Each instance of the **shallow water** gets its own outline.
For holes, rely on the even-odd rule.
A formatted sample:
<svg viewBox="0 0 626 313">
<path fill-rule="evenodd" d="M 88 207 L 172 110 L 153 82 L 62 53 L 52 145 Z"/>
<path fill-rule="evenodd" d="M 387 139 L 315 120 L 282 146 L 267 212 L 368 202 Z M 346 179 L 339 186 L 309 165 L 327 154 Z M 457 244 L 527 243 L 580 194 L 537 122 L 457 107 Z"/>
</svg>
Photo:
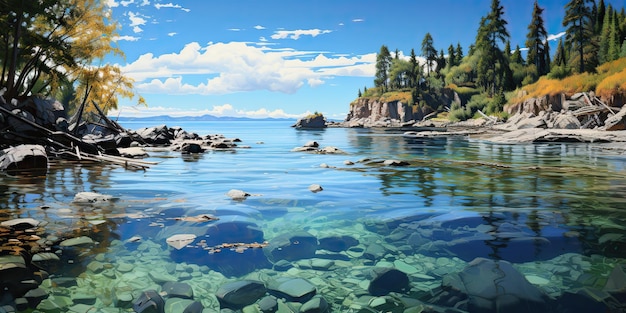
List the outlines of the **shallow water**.
<svg viewBox="0 0 626 313">
<path fill-rule="evenodd" d="M 576 277 L 586 274 L 597 275 L 589 286 L 601 288 L 613 265 L 626 263 L 626 156 L 597 144 L 492 144 L 479 139 L 455 138 L 419 139 L 404 138 L 399 131 L 360 129 L 295 130 L 286 122 L 185 122 L 179 127 L 202 134 L 223 134 L 229 138 L 240 138 L 242 147 L 232 150 L 210 151 L 198 156 L 182 156 L 178 153 L 150 150 L 148 160 L 160 163 L 144 171 L 132 171 L 109 165 L 54 162 L 45 177 L 18 178 L 0 175 L 0 221 L 21 217 L 29 217 L 48 222 L 46 235 L 70 237 L 68 233 L 87 235 L 99 242 L 96 247 L 49 269 L 53 275 L 77 277 L 79 288 L 87 279 L 92 287 L 82 291 L 98 294 L 97 307 L 114 307 L 120 305 L 102 298 L 102 291 L 117 285 L 122 278 L 90 273 L 86 266 L 95 259 L 105 262 L 131 262 L 138 273 L 169 264 L 199 265 L 202 273 L 184 279 L 208 294 L 214 293 L 219 283 L 246 277 L 261 277 L 277 275 L 259 249 L 208 255 L 204 249 L 173 249 L 165 244 L 165 238 L 178 233 L 199 233 L 194 245 L 214 246 L 222 243 L 271 241 L 276 236 L 303 230 L 318 238 L 346 235 L 358 240 L 361 247 L 380 242 L 386 249 L 385 253 L 373 259 L 362 258 L 360 249 L 335 253 L 319 250 L 316 258 L 335 260 L 335 265 L 320 274 L 300 263 L 288 274 L 318 277 L 318 293 L 326 296 L 336 312 L 347 312 L 350 305 L 335 298 L 358 297 L 349 293 L 359 287 L 350 285 L 354 268 L 401 263 L 416 271 L 412 278 L 413 292 L 435 290 L 445 274 L 460 270 L 476 257 L 510 261 L 527 277 L 542 278 L 537 285 L 548 294 L 555 295 L 585 285 Z M 72 205 L 73 196 L 83 190 L 114 196 L 114 202 L 97 205 Z M 337 155 L 290 152 L 313 139 L 322 147 L 335 146 L 347 153 Z M 209 214 L 221 219 L 215 224 L 224 226 L 207 231 L 206 224 L 180 221 L 176 218 Z M 253 195 L 242 201 L 234 201 L 225 195 L 231 189 L 243 190 Z M 387 159 L 407 160 L 411 165 L 398 167 L 384 166 L 378 162 Z M 123 126 L 133 129 L 160 124 L 156 122 L 126 122 Z M 134 290 L 153 287 L 153 282 L 139 283 L 145 275 L 136 274 Z M 214 297 L 197 297 L 206 307 L 215 306 Z M 315 194 L 307 189 L 312 184 L 320 184 L 324 190 Z M 571 262 L 572 256 L 579 256 L 584 261 Z M 142 241 L 128 242 L 138 235 Z"/>
</svg>

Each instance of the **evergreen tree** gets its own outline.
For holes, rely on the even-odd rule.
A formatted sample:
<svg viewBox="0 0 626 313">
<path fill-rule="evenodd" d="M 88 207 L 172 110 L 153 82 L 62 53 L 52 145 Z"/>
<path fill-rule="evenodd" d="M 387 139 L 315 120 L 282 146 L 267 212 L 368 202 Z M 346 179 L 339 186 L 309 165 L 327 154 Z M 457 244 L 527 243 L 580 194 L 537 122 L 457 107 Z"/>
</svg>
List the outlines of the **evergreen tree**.
<svg viewBox="0 0 626 313">
<path fill-rule="evenodd" d="M 557 66 L 565 66 L 567 62 L 566 50 L 565 49 L 564 43 L 562 37 L 559 41 L 556 52 L 554 58 L 554 64 Z"/>
<path fill-rule="evenodd" d="M 386 92 L 388 89 L 388 82 L 389 78 L 388 73 L 391 66 L 392 58 L 388 48 L 386 45 L 382 45 L 379 52 L 377 56 L 376 65 L 376 69 L 375 78 L 374 82 L 376 87 L 381 87 L 381 92 Z"/>
<path fill-rule="evenodd" d="M 427 33 L 422 41 L 422 56 L 427 59 L 426 60 L 427 70 L 427 75 L 430 76 L 430 72 L 432 71 L 433 63 L 436 60 L 437 56 L 437 52 L 435 48 L 434 49 L 433 39 L 430 33 Z"/>
<path fill-rule="evenodd" d="M 420 76 L 420 72 L 419 74 L 420 69 L 414 49 L 411 49 L 410 58 L 411 70 L 410 74 L 409 87 L 414 88 L 418 87 L 418 79 Z"/>
<path fill-rule="evenodd" d="M 358 98 L 362 97 L 361 89 L 359 87 L 358 94 Z"/>
<path fill-rule="evenodd" d="M 616 11 L 615 11 L 611 20 L 611 25 L 609 28 L 609 33 L 608 46 L 606 58 L 606 62 L 615 60 L 619 58 L 621 48 L 620 31 L 618 21 L 619 17 Z"/>
<path fill-rule="evenodd" d="M 564 19 L 562 24 L 566 27 L 566 42 L 577 54 L 573 54 L 569 57 L 574 57 L 578 58 L 578 69 L 580 73 L 584 72 L 586 68 L 590 67 L 591 60 L 585 60 L 585 51 L 592 50 L 593 46 L 592 38 L 593 36 L 593 29 L 591 9 L 587 6 L 594 1 L 592 0 L 570 0 L 565 7 L 566 10 Z"/>
<path fill-rule="evenodd" d="M 524 63 L 524 62 L 519 45 L 517 45 L 516 48 L 510 58 L 510 62 L 513 63 L 515 63 L 523 65 Z"/>
<path fill-rule="evenodd" d="M 455 52 L 456 58 L 456 62 L 455 62 L 458 66 L 462 61 L 463 57 L 464 57 L 462 48 L 459 42 L 458 41 L 456 48 L 456 54 Z"/>
<path fill-rule="evenodd" d="M 529 25 L 525 43 L 528 50 L 526 63 L 535 65 L 535 78 L 544 75 L 549 72 L 549 47 L 547 39 L 548 34 L 545 28 L 542 16 L 544 9 L 540 8 L 537 1 L 535 0 L 532 15 L 532 19 Z"/>
<path fill-rule="evenodd" d="M 450 46 L 448 48 L 448 55 L 447 66 L 450 67 L 458 65 L 454 47 L 451 43 Z"/>
<path fill-rule="evenodd" d="M 477 82 L 479 86 L 491 96 L 500 90 L 507 88 L 512 84 L 512 75 L 508 64 L 508 60 L 500 49 L 499 44 L 504 44 L 509 38 L 509 34 L 506 28 L 507 21 L 503 19 L 504 9 L 501 5 L 499 0 L 492 0 L 491 9 L 489 14 L 481 19 L 476 42 L 476 50 L 480 51 L 481 55 L 477 68 Z"/>
<path fill-rule="evenodd" d="M 598 4 L 598 9 L 596 17 L 596 21 L 595 25 L 596 27 L 595 32 L 598 33 L 602 30 L 604 22 L 604 20 L 606 12 L 606 6 L 604 0 L 600 0 Z"/>
<path fill-rule="evenodd" d="M 505 44 L 505 46 L 503 52 L 506 57 L 510 59 L 511 53 L 511 47 L 510 40 L 507 40 Z"/>
<path fill-rule="evenodd" d="M 606 11 L 602 24 L 602 28 L 600 32 L 600 39 L 598 49 L 598 55 L 599 63 L 604 63 L 608 60 L 609 42 L 611 31 L 613 13 L 613 7 L 609 4 Z"/>
<path fill-rule="evenodd" d="M 439 55 L 439 56 L 436 61 L 437 62 L 435 72 L 438 74 L 440 74 L 441 70 L 446 67 L 446 60 L 443 49 L 441 49 Z"/>
</svg>

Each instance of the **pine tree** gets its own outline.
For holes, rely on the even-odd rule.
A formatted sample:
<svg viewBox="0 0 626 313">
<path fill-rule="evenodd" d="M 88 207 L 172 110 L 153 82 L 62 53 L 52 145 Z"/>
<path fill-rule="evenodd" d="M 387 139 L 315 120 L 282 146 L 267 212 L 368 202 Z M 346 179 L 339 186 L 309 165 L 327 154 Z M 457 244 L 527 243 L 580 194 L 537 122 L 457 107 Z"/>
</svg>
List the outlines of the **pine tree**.
<svg viewBox="0 0 626 313">
<path fill-rule="evenodd" d="M 455 53 L 455 49 L 453 45 L 451 43 L 450 46 L 448 48 L 448 56 L 447 65 L 448 67 L 452 67 L 458 65 L 456 62 L 457 62 Z"/>
<path fill-rule="evenodd" d="M 463 58 L 464 57 L 462 48 L 459 42 L 457 42 L 456 50 L 455 52 L 456 58 L 456 62 L 455 62 L 457 65 L 461 63 Z"/>
<path fill-rule="evenodd" d="M 524 62 L 519 45 L 517 45 L 516 48 L 512 54 L 510 58 L 510 61 L 511 63 L 524 64 Z"/>
<path fill-rule="evenodd" d="M 416 54 L 415 53 L 414 49 L 411 49 L 410 58 L 411 69 L 410 76 L 409 87 L 414 88 L 418 87 L 418 78 L 420 77 L 419 73 L 420 67 L 418 63 Z"/>
<path fill-rule="evenodd" d="M 612 61 L 618 59 L 620 52 L 621 48 L 620 31 L 618 21 L 618 15 L 615 11 L 611 20 L 611 24 L 609 32 L 608 47 L 606 58 L 606 62 Z"/>
<path fill-rule="evenodd" d="M 430 76 L 430 72 L 432 71 L 433 62 L 436 60 L 437 56 L 437 52 L 435 48 L 434 49 L 433 39 L 430 33 L 427 33 L 422 41 L 422 56 L 426 58 L 427 71 L 427 75 Z"/>
<path fill-rule="evenodd" d="M 588 2 L 592 4 L 593 0 L 572 0 L 565 5 L 566 10 L 563 22 L 563 26 L 567 27 L 566 32 L 566 41 L 577 53 L 570 56 L 578 58 L 578 69 L 580 73 L 585 72 L 585 69 L 589 67 L 590 63 L 594 63 L 589 60 L 585 61 L 585 52 L 593 49 L 589 47 L 593 45 L 592 39 L 593 35 L 593 27 L 591 10 L 588 6 Z"/>
<path fill-rule="evenodd" d="M 440 74 L 441 70 L 446 67 L 446 61 L 443 48 L 442 50 L 441 48 L 439 55 L 439 56 L 436 61 L 437 63 L 435 71 L 438 74 Z"/>
<path fill-rule="evenodd" d="M 386 92 L 388 89 L 388 81 L 389 79 L 388 74 L 391 64 L 392 58 L 388 48 L 386 45 L 382 45 L 379 52 L 377 56 L 376 65 L 376 69 L 375 78 L 374 82 L 376 87 L 381 87 L 382 92 Z"/>
<path fill-rule="evenodd" d="M 564 43 L 562 37 L 559 41 L 556 52 L 554 58 L 554 62 L 555 66 L 565 66 L 567 62 L 566 50 L 565 49 Z"/>
<path fill-rule="evenodd" d="M 606 6 L 604 0 L 600 0 L 598 4 L 598 9 L 596 17 L 596 21 L 595 25 L 596 27 L 595 32 L 598 33 L 602 30 L 604 22 L 604 20 L 606 12 Z"/>
<path fill-rule="evenodd" d="M 504 9 L 500 4 L 500 0 L 492 0 L 491 9 L 489 14 L 481 19 L 476 42 L 476 50 L 482 54 L 477 67 L 477 79 L 478 85 L 491 96 L 495 95 L 497 91 L 507 88 L 512 84 L 512 75 L 508 64 L 508 60 L 499 47 L 499 43 L 504 44 L 509 38 L 509 34 L 506 28 L 507 21 L 502 18 L 504 14 Z"/>
<path fill-rule="evenodd" d="M 544 9 L 540 8 L 537 1 L 535 0 L 532 15 L 532 19 L 529 25 L 525 43 L 528 50 L 526 63 L 535 65 L 535 78 L 544 75 L 549 72 L 549 54 L 548 50 L 549 48 L 547 39 L 548 34 L 545 28 L 542 16 Z"/>
<path fill-rule="evenodd" d="M 600 39 L 598 49 L 598 55 L 599 63 L 603 63 L 607 62 L 608 58 L 609 42 L 611 30 L 613 13 L 613 7 L 609 3 L 605 16 L 604 14 L 604 19 L 602 23 L 602 28 L 600 32 Z"/>
</svg>

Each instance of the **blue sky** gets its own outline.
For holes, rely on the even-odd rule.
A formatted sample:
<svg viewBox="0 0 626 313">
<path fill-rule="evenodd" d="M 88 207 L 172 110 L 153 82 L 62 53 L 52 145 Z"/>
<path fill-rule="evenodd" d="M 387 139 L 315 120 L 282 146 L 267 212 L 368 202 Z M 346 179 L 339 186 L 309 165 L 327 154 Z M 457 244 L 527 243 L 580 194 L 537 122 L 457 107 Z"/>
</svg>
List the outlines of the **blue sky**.
<svg viewBox="0 0 626 313">
<path fill-rule="evenodd" d="M 409 55 L 412 48 L 420 55 L 421 42 L 427 32 L 431 34 L 438 50 L 460 43 L 465 53 L 474 40 L 480 19 L 489 12 L 491 0 L 438 0 L 434 1 L 408 0 L 385 1 L 379 0 L 308 0 L 224 1 L 194 0 L 106 0 L 114 18 L 121 26 L 117 43 L 126 57 L 109 56 L 104 62 L 118 64 L 126 75 L 135 80 L 136 92 L 146 99 L 148 107 L 135 107 L 136 100 L 121 99 L 118 111 L 110 114 L 124 116 L 146 116 L 159 115 L 186 116 L 208 114 L 219 116 L 272 117 L 298 117 L 314 111 L 323 113 L 328 119 L 345 119 L 351 101 L 356 98 L 360 88 L 372 87 L 376 54 L 384 43 L 393 52 L 396 48 L 404 55 Z M 511 37 L 512 47 L 523 45 L 531 17 L 533 0 L 501 0 Z M 543 0 L 538 3 L 544 10 L 547 31 L 557 39 L 564 30 L 562 22 L 566 0 Z M 622 1 L 605 1 L 621 8 Z"/>
</svg>

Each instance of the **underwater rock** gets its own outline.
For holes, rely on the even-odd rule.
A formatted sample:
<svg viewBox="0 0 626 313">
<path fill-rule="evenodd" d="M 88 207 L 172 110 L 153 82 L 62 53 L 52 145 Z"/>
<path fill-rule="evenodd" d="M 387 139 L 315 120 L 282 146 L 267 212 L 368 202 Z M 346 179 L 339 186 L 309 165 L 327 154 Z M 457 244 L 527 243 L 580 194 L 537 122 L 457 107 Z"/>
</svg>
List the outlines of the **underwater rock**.
<svg viewBox="0 0 626 313">
<path fill-rule="evenodd" d="M 89 247 L 94 245 L 95 243 L 92 239 L 86 236 L 81 236 L 62 241 L 60 244 L 61 247 Z"/>
<path fill-rule="evenodd" d="M 179 250 L 190 244 L 196 239 L 196 235 L 190 234 L 177 234 L 166 239 L 166 243 L 170 246 L 178 250 Z"/>
<path fill-rule="evenodd" d="M 410 165 L 410 163 L 406 161 L 400 160 L 394 160 L 391 159 L 383 161 L 383 165 L 388 166 L 406 166 Z"/>
<path fill-rule="evenodd" d="M 443 290 L 450 292 L 450 296 L 457 299 L 468 299 L 466 306 L 458 308 L 473 312 L 509 312 L 513 313 L 522 312 L 545 312 L 548 307 L 548 297 L 540 289 L 528 282 L 524 276 L 507 261 L 495 261 L 483 258 L 477 258 L 468 264 L 462 272 L 445 276 L 442 285 Z"/>
<path fill-rule="evenodd" d="M 351 236 L 344 235 L 342 236 L 333 236 L 321 238 L 319 240 L 319 248 L 334 252 L 339 252 L 348 250 L 350 248 L 359 244 L 359 241 Z"/>
<path fill-rule="evenodd" d="M 36 220 L 32 218 L 18 218 L 16 219 L 15 219 L 4 221 L 0 223 L 0 226 L 7 227 L 8 227 L 14 230 L 22 230 L 37 227 L 41 222 Z"/>
<path fill-rule="evenodd" d="M 286 271 L 293 267 L 293 265 L 292 263 L 288 261 L 283 259 L 278 261 L 273 264 L 273 269 L 276 271 Z"/>
<path fill-rule="evenodd" d="M 253 280 L 241 280 L 239 281 L 230 282 L 220 286 L 215 295 L 220 303 L 220 307 L 227 308 L 237 309 L 253 303 L 266 294 L 267 290 L 265 286 L 262 282 Z"/>
<path fill-rule="evenodd" d="M 276 312 L 278 309 L 278 303 L 276 298 L 272 296 L 266 296 L 257 302 L 257 304 L 261 312 L 266 313 Z"/>
<path fill-rule="evenodd" d="M 383 268 L 379 267 L 373 269 L 371 273 L 372 277 L 367 291 L 372 295 L 377 296 L 384 296 L 391 292 L 406 292 L 409 286 L 409 279 L 406 273 L 393 268 Z"/>
<path fill-rule="evenodd" d="M 284 298 L 288 302 L 296 302 L 305 303 L 314 297 L 317 291 L 314 285 L 307 280 L 302 278 L 280 277 L 275 280 L 269 282 L 268 287 L 268 291 L 273 295 L 279 298 Z"/>
<path fill-rule="evenodd" d="M 193 299 L 194 297 L 193 289 L 189 284 L 177 282 L 166 282 L 162 287 L 162 291 L 167 293 L 167 297 L 174 297 L 186 299 Z"/>
<path fill-rule="evenodd" d="M 165 303 L 165 312 L 170 313 L 174 313 L 178 312 L 185 313 L 201 313 L 204 308 L 201 303 L 190 299 L 174 298 L 168 298 Z"/>
<path fill-rule="evenodd" d="M 163 298 L 154 290 L 148 290 L 141 293 L 137 300 L 133 304 L 133 311 L 137 313 L 165 313 L 165 302 Z"/>
<path fill-rule="evenodd" d="M 314 256 L 318 246 L 317 238 L 306 231 L 295 231 L 297 232 L 282 234 L 269 241 L 269 245 L 263 248 L 263 250 L 268 259 L 273 263 L 283 259 L 289 261 L 310 258 Z"/>
<path fill-rule="evenodd" d="M 299 310 L 300 313 L 323 313 L 328 311 L 330 307 L 329 303 L 328 303 L 324 297 L 317 295 L 302 305 Z"/>
</svg>

